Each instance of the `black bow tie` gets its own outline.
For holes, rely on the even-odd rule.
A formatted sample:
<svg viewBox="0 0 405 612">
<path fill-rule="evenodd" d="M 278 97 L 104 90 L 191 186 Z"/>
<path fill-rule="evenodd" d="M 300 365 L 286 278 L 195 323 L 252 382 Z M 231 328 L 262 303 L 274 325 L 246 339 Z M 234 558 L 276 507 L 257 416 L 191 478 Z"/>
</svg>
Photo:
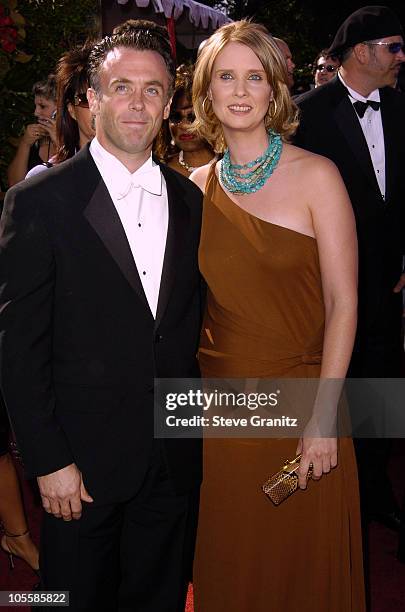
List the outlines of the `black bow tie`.
<svg viewBox="0 0 405 612">
<path fill-rule="evenodd" d="M 366 102 L 361 101 L 357 101 L 353 103 L 353 105 L 359 117 L 362 118 L 364 115 L 368 106 L 370 106 L 374 111 L 378 111 L 380 107 L 380 102 L 371 100 L 367 100 Z"/>
</svg>

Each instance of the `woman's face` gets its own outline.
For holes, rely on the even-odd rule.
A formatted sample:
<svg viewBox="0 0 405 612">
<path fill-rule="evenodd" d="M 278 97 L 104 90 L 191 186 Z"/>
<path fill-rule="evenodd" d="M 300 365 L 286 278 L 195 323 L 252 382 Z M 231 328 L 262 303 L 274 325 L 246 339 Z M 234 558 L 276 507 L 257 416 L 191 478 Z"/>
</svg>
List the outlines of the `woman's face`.
<svg viewBox="0 0 405 612">
<path fill-rule="evenodd" d="M 257 56 L 250 48 L 243 44 L 232 42 L 227 44 L 219 54 L 214 62 L 208 96 L 212 101 L 213 111 L 225 129 L 249 132 L 253 129 L 262 124 L 272 98 L 272 90 L 263 66 Z"/>
<path fill-rule="evenodd" d="M 35 106 L 34 115 L 37 119 L 51 119 L 52 115 L 56 109 L 56 103 L 54 100 L 48 99 L 40 95 L 36 95 L 34 99 Z"/>
<path fill-rule="evenodd" d="M 196 151 L 204 147 L 204 142 L 194 133 L 190 132 L 189 127 L 195 118 L 191 101 L 187 96 L 183 95 L 178 98 L 175 105 L 171 107 L 169 118 L 169 124 L 170 132 L 175 144 L 178 148 L 187 152 L 191 152 Z"/>
<path fill-rule="evenodd" d="M 69 112 L 73 119 L 75 119 L 78 125 L 80 137 L 80 142 L 81 146 L 86 142 L 90 140 L 95 136 L 95 132 L 92 126 L 92 116 L 88 104 L 86 93 L 80 93 L 75 96 L 74 104 L 69 104 L 68 107 Z"/>
</svg>

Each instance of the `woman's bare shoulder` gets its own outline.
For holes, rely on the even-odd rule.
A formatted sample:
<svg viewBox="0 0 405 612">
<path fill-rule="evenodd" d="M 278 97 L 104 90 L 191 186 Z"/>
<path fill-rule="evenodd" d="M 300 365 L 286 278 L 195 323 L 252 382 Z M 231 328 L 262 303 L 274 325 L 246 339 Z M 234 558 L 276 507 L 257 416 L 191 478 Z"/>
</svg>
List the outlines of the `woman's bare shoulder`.
<svg viewBox="0 0 405 612">
<path fill-rule="evenodd" d="M 286 162 L 293 163 L 297 165 L 300 171 L 313 178 L 315 174 L 318 178 L 322 176 L 329 177 L 340 173 L 333 161 L 323 156 L 306 150 L 291 144 L 285 144 Z"/>
<path fill-rule="evenodd" d="M 334 162 L 326 157 L 307 151 L 295 146 L 289 145 L 286 152 L 289 156 L 286 161 L 286 166 L 289 161 L 291 169 L 291 175 L 294 176 L 294 184 L 299 188 L 299 195 L 307 204 L 312 214 L 316 214 L 320 212 L 323 214 L 344 214 L 351 209 L 350 202 L 344 182 L 338 169 Z"/>
</svg>

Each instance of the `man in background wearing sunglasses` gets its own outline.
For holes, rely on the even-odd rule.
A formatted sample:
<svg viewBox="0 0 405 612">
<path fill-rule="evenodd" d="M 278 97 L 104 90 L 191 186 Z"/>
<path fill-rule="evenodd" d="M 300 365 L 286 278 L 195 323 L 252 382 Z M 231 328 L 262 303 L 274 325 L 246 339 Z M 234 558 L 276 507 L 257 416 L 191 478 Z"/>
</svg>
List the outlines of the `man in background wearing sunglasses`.
<svg viewBox="0 0 405 612">
<path fill-rule="evenodd" d="M 351 14 L 338 30 L 327 54 L 339 56 L 341 63 L 337 76 L 328 83 L 301 96 L 296 101 L 301 110 L 301 122 L 295 140 L 297 145 L 330 158 L 338 167 L 346 184 L 356 217 L 359 246 L 359 302 L 357 334 L 348 376 L 358 378 L 388 378 L 401 376 L 401 341 L 402 289 L 405 285 L 405 275 L 401 273 L 405 242 L 404 208 L 405 204 L 405 96 L 391 88 L 405 59 L 402 27 L 396 16 L 387 6 L 366 6 Z M 368 520 L 376 519 L 393 528 L 399 529 L 400 517 L 386 471 L 391 441 L 382 439 L 357 439 L 356 443 L 363 519 L 363 532 L 366 536 Z M 351 401 L 352 419 L 361 407 Z M 376 410 L 376 398 L 372 397 L 367 409 Z M 377 428 L 375 434 L 377 438 L 383 435 Z M 391 408 L 388 401 L 382 408 Z"/>
<path fill-rule="evenodd" d="M 327 50 L 323 49 L 318 55 L 315 60 L 313 65 L 314 67 L 314 84 L 315 88 L 323 85 L 331 80 L 336 76 L 340 63 L 339 59 L 335 56 L 329 55 Z"/>
</svg>

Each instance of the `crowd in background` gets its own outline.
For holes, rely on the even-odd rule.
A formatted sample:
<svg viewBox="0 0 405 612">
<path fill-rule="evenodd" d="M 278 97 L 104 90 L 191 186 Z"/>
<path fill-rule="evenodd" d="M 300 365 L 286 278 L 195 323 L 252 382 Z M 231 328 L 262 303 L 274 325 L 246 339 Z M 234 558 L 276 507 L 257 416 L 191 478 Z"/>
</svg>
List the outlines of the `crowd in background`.
<svg viewBox="0 0 405 612">
<path fill-rule="evenodd" d="M 91 48 L 91 42 L 77 47 L 63 55 L 55 67 L 55 74 L 50 74 L 42 81 L 35 83 L 32 90 L 35 108 L 34 112 L 35 122 L 26 125 L 18 145 L 15 155 L 8 168 L 8 187 L 70 157 L 94 136 L 94 129 L 86 95 L 88 85 L 86 73 L 86 61 Z M 191 99 L 194 66 L 190 63 L 178 66 L 175 87 L 169 119 L 165 121 L 155 143 L 154 150 L 157 158 L 187 176 L 196 168 L 217 158 L 208 143 L 204 142 L 189 128 L 195 119 Z M 328 55 L 327 49 L 322 49 L 312 63 L 313 81 L 309 88 L 316 88 L 326 83 L 335 77 L 340 64 L 339 57 Z M 296 86 L 294 79 L 295 64 L 292 51 L 284 40 L 274 37 L 286 61 L 289 88 L 294 98 L 306 90 L 300 85 Z M 405 69 L 401 69 L 398 77 L 393 80 L 391 86 L 399 91 L 404 91 Z"/>
<path fill-rule="evenodd" d="M 88 106 L 86 93 L 88 86 L 86 68 L 86 63 L 91 46 L 90 42 L 79 46 L 63 55 L 55 67 L 55 74 L 48 75 L 45 80 L 35 83 L 32 90 L 35 108 L 34 113 L 35 121 L 25 126 L 14 157 L 8 167 L 8 187 L 70 157 L 94 136 L 94 128 Z M 157 158 L 187 176 L 196 168 L 216 158 L 208 143 L 204 142 L 189 128 L 195 119 L 191 101 L 194 64 L 181 64 L 177 69 L 176 82 L 169 119 L 165 121 L 157 138 L 154 149 Z M 319 87 L 335 77 L 340 63 L 338 57 L 327 55 L 327 50 L 322 49 L 312 64 L 313 83 L 309 87 Z M 293 96 L 303 93 L 302 85 L 295 87 L 293 54 L 285 40 L 275 37 L 276 42 L 285 58 L 288 77 L 288 85 Z M 391 85 L 402 92 L 404 73 L 403 69 L 398 77 Z"/>
</svg>

